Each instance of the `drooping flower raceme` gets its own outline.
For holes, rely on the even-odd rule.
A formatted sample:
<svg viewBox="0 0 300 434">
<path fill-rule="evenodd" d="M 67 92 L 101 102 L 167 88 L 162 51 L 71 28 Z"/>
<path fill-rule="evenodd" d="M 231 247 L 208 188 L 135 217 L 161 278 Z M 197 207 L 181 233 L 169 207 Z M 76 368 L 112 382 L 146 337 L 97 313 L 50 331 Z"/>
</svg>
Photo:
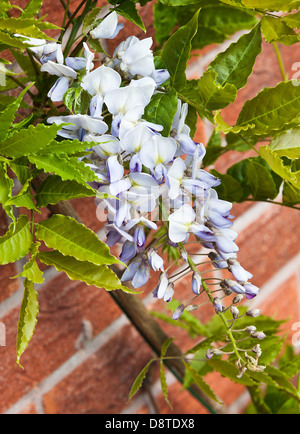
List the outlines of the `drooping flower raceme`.
<svg viewBox="0 0 300 434">
<path fill-rule="evenodd" d="M 92 71 L 93 55 L 85 43 L 85 57 L 64 60 L 60 62 L 45 58 L 41 70 L 60 77 L 48 94 L 54 102 L 61 100 L 64 93 L 74 81 L 91 97 L 88 111 L 67 116 L 48 118 L 49 123 L 64 124 L 58 134 L 65 138 L 86 141 L 89 153 L 83 160 L 96 174 L 99 192 L 109 194 L 99 205 L 106 210 L 107 244 L 111 247 L 118 243 L 121 247 L 120 259 L 128 265 L 121 280 L 131 283 L 134 288 L 140 288 L 148 282 L 152 271 L 159 274 L 158 284 L 152 295 L 169 302 L 177 291 L 176 284 L 178 273 L 173 276 L 168 272 L 173 263 L 167 265 L 163 251 L 173 252 L 177 249 L 176 262 L 183 261 L 186 267 L 180 277 L 191 272 L 191 291 L 196 298 L 208 289 L 209 281 L 204 278 L 191 258 L 186 243 L 192 240 L 205 252 L 212 271 L 216 269 L 230 273 L 229 277 L 219 279 L 219 290 L 226 295 L 234 293 L 239 300 L 256 297 L 260 289 L 248 281 L 253 277 L 237 260 L 238 247 L 236 243 L 237 234 L 232 228 L 231 203 L 220 199 L 215 189 L 221 181 L 201 167 L 205 153 L 204 144 L 194 142 L 190 134 L 191 130 L 187 123 L 189 106 L 179 99 L 176 112 L 168 135 L 163 134 L 164 126 L 144 119 L 145 109 L 155 94 L 165 91 L 163 84 L 169 77 L 167 70 L 156 70 L 151 49 L 152 38 L 140 40 L 134 36 L 128 38 L 116 48 L 111 59 Z M 94 38 L 113 38 L 119 30 L 116 14 L 112 13 L 90 34 Z M 221 297 L 214 297 L 213 306 L 219 315 L 225 309 Z M 176 320 L 183 314 L 187 304 L 181 304 L 172 316 Z M 234 322 L 238 317 L 235 297 L 231 311 Z"/>
</svg>

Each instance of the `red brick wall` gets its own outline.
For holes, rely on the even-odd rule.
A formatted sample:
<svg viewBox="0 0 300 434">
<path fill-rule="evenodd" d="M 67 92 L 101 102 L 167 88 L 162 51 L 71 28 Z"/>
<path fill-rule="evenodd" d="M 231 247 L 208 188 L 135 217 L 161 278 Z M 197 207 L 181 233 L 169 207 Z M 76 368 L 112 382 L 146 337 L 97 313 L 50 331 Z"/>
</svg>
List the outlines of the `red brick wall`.
<svg viewBox="0 0 300 434">
<path fill-rule="evenodd" d="M 0 267 L 0 321 L 6 325 L 6 347 L 0 347 L 0 413 L 25 414 L 94 414 L 151 413 L 154 409 L 148 394 L 144 389 L 128 404 L 128 395 L 133 382 L 140 371 L 152 356 L 151 350 L 104 290 L 71 281 L 65 276 L 47 269 L 45 283 L 39 287 L 40 312 L 34 337 L 22 359 L 24 371 L 15 364 L 15 345 L 18 316 L 22 295 L 22 285 L 20 280 L 10 280 L 11 276 L 16 275 L 22 264 Z M 298 211 L 264 203 L 245 203 L 234 206 L 235 226 L 239 233 L 240 259 L 243 265 L 254 274 L 253 283 L 261 288 L 261 295 L 255 300 L 254 305 L 261 307 L 266 314 L 280 318 L 291 318 L 285 327 L 291 337 L 292 324 L 300 320 L 299 281 L 300 256 L 299 247 L 300 228 Z M 237 101 L 226 110 L 226 120 L 233 124 L 244 101 L 258 93 L 263 87 L 275 85 L 281 78 L 272 47 L 264 43 L 263 52 L 259 57 L 252 76 L 247 87 L 239 92 Z M 170 397 L 173 407 L 173 411 L 164 403 L 155 371 L 150 387 L 160 414 L 180 414 L 206 413 L 205 409 L 170 375 L 168 375 Z M 241 412 L 250 399 L 242 386 L 235 385 L 216 374 L 209 374 L 208 379 L 213 388 L 233 413 Z M 80 216 L 88 226 L 101 234 L 102 226 L 97 219 L 93 200 L 72 201 Z M 201 75 L 209 60 L 212 48 L 203 50 L 203 56 L 195 58 L 190 64 L 188 74 L 193 77 Z M 63 10 L 59 0 L 46 0 L 43 12 L 48 14 L 48 20 L 60 24 Z M 177 344 L 184 350 L 194 343 L 185 332 L 162 323 L 162 327 L 171 335 L 175 336 Z M 291 71 L 292 64 L 300 60 L 300 47 L 281 47 L 287 70 Z M 243 158 L 244 154 L 229 152 L 216 163 L 217 170 L 224 172 L 229 166 Z M 151 296 L 151 285 L 147 285 L 143 299 L 149 309 L 166 311 L 162 302 L 154 302 Z M 143 18 L 149 28 L 149 35 L 153 35 L 152 18 L 152 2 L 142 9 Z M 210 133 L 210 126 L 199 123 L 197 137 L 205 143 Z M 143 35 L 136 26 L 128 25 L 118 38 L 123 38 L 128 34 Z M 4 213 L 0 211 L 0 236 L 7 230 L 7 223 Z M 182 281 L 180 299 L 190 292 L 189 282 Z M 203 309 L 198 315 L 204 322 L 211 314 L 211 310 Z M 72 10 L 80 1 L 72 1 Z M 224 51 L 224 44 L 216 49 Z"/>
</svg>

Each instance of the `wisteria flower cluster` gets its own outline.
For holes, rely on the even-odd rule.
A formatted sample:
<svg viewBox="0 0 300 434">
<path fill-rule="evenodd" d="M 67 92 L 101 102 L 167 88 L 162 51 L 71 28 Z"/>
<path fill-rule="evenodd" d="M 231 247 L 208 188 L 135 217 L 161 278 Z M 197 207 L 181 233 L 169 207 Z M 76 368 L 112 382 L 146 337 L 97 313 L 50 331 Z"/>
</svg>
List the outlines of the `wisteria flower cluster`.
<svg viewBox="0 0 300 434">
<path fill-rule="evenodd" d="M 260 290 L 250 282 L 253 275 L 241 266 L 237 259 L 238 247 L 236 243 L 237 234 L 232 228 L 231 202 L 220 200 L 215 189 L 220 183 L 219 179 L 201 168 L 205 152 L 204 144 L 193 142 L 187 122 L 188 104 L 178 99 L 176 112 L 169 136 L 162 135 L 164 126 L 144 120 L 145 109 L 155 94 L 164 93 L 169 74 L 167 70 L 155 68 L 151 37 L 140 40 L 132 35 L 117 46 L 111 58 L 105 59 L 105 63 L 94 69 L 95 55 L 89 48 L 88 43 L 83 44 L 84 57 L 63 57 L 60 44 L 28 41 L 31 49 L 42 64 L 41 70 L 58 77 L 48 95 L 53 102 L 62 102 L 67 91 L 75 83 L 88 93 L 90 100 L 89 109 L 85 113 L 49 118 L 48 123 L 63 124 L 59 135 L 65 138 L 89 142 L 88 155 L 82 160 L 97 174 L 99 191 L 109 195 L 99 205 L 99 209 L 106 210 L 107 245 L 111 247 L 118 243 L 123 247 L 119 258 L 128 265 L 121 280 L 131 283 L 134 288 L 141 288 L 149 281 L 151 270 L 160 273 L 158 285 L 153 292 L 154 296 L 168 303 L 174 295 L 176 278 L 168 273 L 172 264 L 167 267 L 161 250 L 166 245 L 178 250 L 177 261 L 185 261 L 186 267 L 179 276 L 191 273 L 191 290 L 193 294 L 193 304 L 180 304 L 173 314 L 173 319 L 179 319 L 185 309 L 193 310 L 199 307 L 194 301 L 203 291 L 207 293 L 217 313 L 222 314 L 229 308 L 233 323 L 239 316 L 238 301 L 255 297 Z M 202 277 L 185 246 L 192 238 L 204 250 L 208 258 L 208 268 L 226 270 L 232 273 L 232 279 L 215 279 L 223 296 L 215 297 L 209 289 L 209 280 Z M 118 22 L 117 12 L 111 12 L 89 36 L 96 39 L 113 39 L 124 26 Z M 256 362 L 261 353 L 258 344 L 256 351 L 258 358 L 247 363 L 256 371 L 263 370 Z M 246 330 L 253 338 L 261 339 L 266 335 L 250 327 Z M 234 297 L 229 307 L 224 307 L 223 298 L 234 293 Z M 210 349 L 207 354 L 208 358 L 221 353 L 220 349 Z M 254 317 L 260 314 L 259 310 L 248 310 L 246 315 Z"/>
</svg>

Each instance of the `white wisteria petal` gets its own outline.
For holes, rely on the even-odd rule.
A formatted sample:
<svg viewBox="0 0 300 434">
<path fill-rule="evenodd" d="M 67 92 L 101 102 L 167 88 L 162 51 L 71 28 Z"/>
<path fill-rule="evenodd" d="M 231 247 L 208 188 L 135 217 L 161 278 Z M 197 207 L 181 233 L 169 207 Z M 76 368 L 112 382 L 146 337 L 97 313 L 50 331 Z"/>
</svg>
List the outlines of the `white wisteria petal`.
<svg viewBox="0 0 300 434">
<path fill-rule="evenodd" d="M 186 239 L 190 231 L 192 225 L 195 220 L 196 216 L 195 212 L 190 204 L 185 204 L 180 208 L 168 217 L 169 223 L 169 237 L 171 241 L 175 243 L 182 242 Z"/>
<path fill-rule="evenodd" d="M 150 77 L 142 77 L 141 79 L 135 80 L 131 80 L 129 86 L 135 87 L 139 89 L 144 94 L 145 98 L 145 104 L 148 105 L 150 101 L 156 87 L 156 84 L 154 80 Z"/>
<path fill-rule="evenodd" d="M 41 71 L 46 72 L 47 72 L 51 75 L 55 75 L 61 77 L 63 76 L 68 77 L 75 79 L 77 78 L 77 73 L 71 68 L 67 66 L 56 63 L 55 64 L 53 61 L 49 61 L 41 66 Z"/>
<path fill-rule="evenodd" d="M 117 12 L 113 11 L 92 31 L 90 33 L 93 39 L 113 39 L 124 26 L 122 23 L 118 24 L 118 17 Z"/>
<path fill-rule="evenodd" d="M 90 142 L 96 143 L 98 144 L 92 147 L 92 148 L 97 154 L 99 156 L 103 158 L 107 158 L 110 156 L 117 154 L 121 152 L 121 148 L 120 143 L 118 139 L 111 135 L 106 134 L 108 135 L 95 136 L 91 134 L 89 134 L 84 137 L 85 141 Z"/>
<path fill-rule="evenodd" d="M 85 76 L 82 81 L 81 85 L 91 96 L 100 95 L 105 96 L 109 92 L 120 87 L 121 83 L 121 77 L 118 72 L 103 65 L 101 66 Z"/>
<path fill-rule="evenodd" d="M 69 88 L 70 80 L 68 77 L 60 77 L 55 83 L 48 93 L 48 97 L 54 102 L 58 102 L 62 101 L 65 94 Z"/>
<path fill-rule="evenodd" d="M 150 144 L 154 133 L 147 127 L 145 123 L 140 123 L 134 128 L 129 130 L 124 136 L 121 141 L 121 145 L 122 149 L 129 153 L 138 153 L 142 148 Z"/>
<path fill-rule="evenodd" d="M 128 86 L 123 88 L 115 89 L 109 92 L 105 96 L 104 101 L 108 109 L 111 114 L 116 115 L 126 116 L 126 120 L 134 122 L 141 118 L 143 114 L 146 103 L 145 98 L 142 92 L 138 88 Z"/>
<path fill-rule="evenodd" d="M 84 56 L 86 60 L 86 71 L 89 73 L 94 67 L 93 61 L 95 57 L 95 55 L 89 48 L 86 42 L 83 43 L 84 49 Z"/>
<path fill-rule="evenodd" d="M 152 170 L 157 166 L 161 164 L 165 164 L 171 161 L 174 157 L 176 153 L 177 147 L 175 140 L 169 137 L 164 137 L 157 134 L 154 134 L 151 140 L 151 144 L 142 148 L 140 152 L 140 157 L 143 164 L 148 168 Z"/>
</svg>

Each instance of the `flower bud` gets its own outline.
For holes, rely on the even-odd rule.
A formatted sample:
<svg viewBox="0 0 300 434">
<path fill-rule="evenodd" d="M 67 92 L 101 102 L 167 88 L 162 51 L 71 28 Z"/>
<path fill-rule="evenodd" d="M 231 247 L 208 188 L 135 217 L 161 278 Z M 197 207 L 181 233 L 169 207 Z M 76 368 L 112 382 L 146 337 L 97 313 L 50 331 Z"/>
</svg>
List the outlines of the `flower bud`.
<svg viewBox="0 0 300 434">
<path fill-rule="evenodd" d="M 266 336 L 262 331 L 259 331 L 254 333 L 251 335 L 254 339 L 255 338 L 261 340 L 265 338 Z"/>
<path fill-rule="evenodd" d="M 243 300 L 244 296 L 241 294 L 239 294 L 235 296 L 233 300 L 233 303 L 236 304 L 237 304 Z"/>
<path fill-rule="evenodd" d="M 237 307 L 233 306 L 231 306 L 230 310 L 232 315 L 234 319 L 237 319 L 239 316 L 239 309 Z"/>
<path fill-rule="evenodd" d="M 174 283 L 170 282 L 167 287 L 164 297 L 164 301 L 166 302 L 170 302 L 171 301 L 174 294 Z"/>
<path fill-rule="evenodd" d="M 201 276 L 199 272 L 195 272 L 193 273 L 192 282 L 192 290 L 195 295 L 199 295 L 201 290 L 201 285 L 202 281 Z"/>
<path fill-rule="evenodd" d="M 206 358 L 209 360 L 215 355 L 214 350 L 215 349 L 211 349 L 207 350 L 206 354 Z"/>
<path fill-rule="evenodd" d="M 248 317 L 252 317 L 254 318 L 258 317 L 261 313 L 261 310 L 257 309 L 251 309 L 247 311 L 246 314 Z"/>
<path fill-rule="evenodd" d="M 189 305 L 186 307 L 186 311 L 187 311 L 191 312 L 196 310 L 200 307 L 197 305 Z"/>
<path fill-rule="evenodd" d="M 257 330 L 255 326 L 250 326 L 246 328 L 246 332 L 250 334 L 257 332 L 255 331 Z"/>
<path fill-rule="evenodd" d="M 224 289 L 228 289 L 238 294 L 244 294 L 245 292 L 245 290 L 243 286 L 233 280 L 229 279 L 224 279 L 220 284 L 220 286 Z"/>
<path fill-rule="evenodd" d="M 214 297 L 214 301 L 213 304 L 216 310 L 216 312 L 223 312 L 224 308 L 221 301 L 217 296 L 215 299 Z"/>
<path fill-rule="evenodd" d="M 175 310 L 173 313 L 172 318 L 173 320 L 177 320 L 178 319 L 183 315 L 185 308 L 186 307 L 182 304 L 180 304 Z"/>
<path fill-rule="evenodd" d="M 180 254 L 182 259 L 187 262 L 188 261 L 188 257 L 187 252 L 184 248 L 180 247 Z"/>
<path fill-rule="evenodd" d="M 259 358 L 262 354 L 262 352 L 261 348 L 259 344 L 258 344 L 254 346 L 252 350 L 252 352 L 256 354 L 257 358 Z"/>
</svg>

